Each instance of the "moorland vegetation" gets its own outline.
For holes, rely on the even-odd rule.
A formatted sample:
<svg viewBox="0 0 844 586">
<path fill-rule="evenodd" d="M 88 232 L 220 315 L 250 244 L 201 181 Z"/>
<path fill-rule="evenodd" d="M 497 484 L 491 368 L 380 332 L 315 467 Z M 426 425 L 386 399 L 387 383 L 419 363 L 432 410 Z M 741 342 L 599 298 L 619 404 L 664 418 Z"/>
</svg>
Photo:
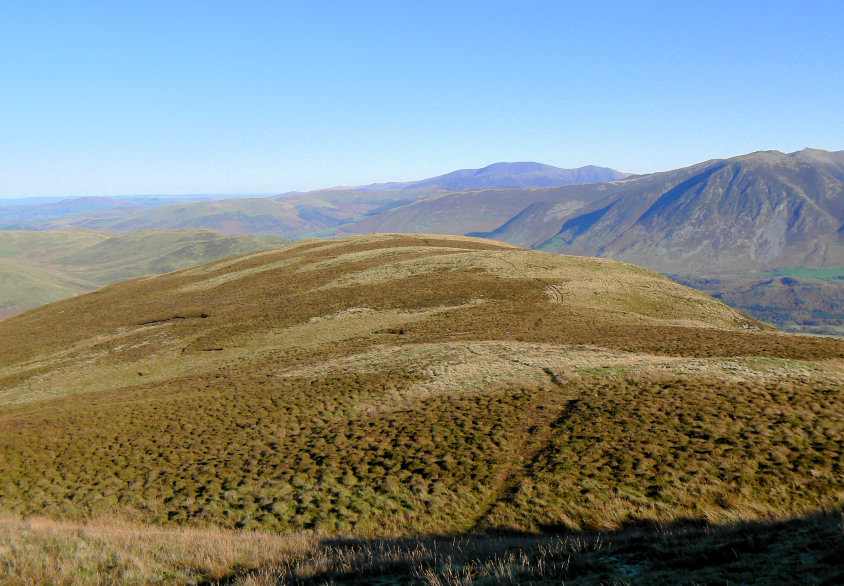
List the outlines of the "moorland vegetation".
<svg viewBox="0 0 844 586">
<path fill-rule="evenodd" d="M 741 575 L 836 580 L 844 480 L 844 339 L 785 334 L 655 272 L 613 261 L 530 251 L 494 241 L 461 237 L 389 234 L 304 242 L 118 284 L 0 321 L 0 488 L 7 573 L 20 580 L 143 581 L 241 580 L 244 584 L 372 578 L 428 583 L 667 580 L 687 569 L 704 582 L 719 567 Z M 49 557 L 69 547 L 80 555 Z M 264 542 L 270 555 L 251 555 Z M 669 556 L 689 563 L 671 567 Z M 46 560 L 68 558 L 61 568 Z"/>
</svg>

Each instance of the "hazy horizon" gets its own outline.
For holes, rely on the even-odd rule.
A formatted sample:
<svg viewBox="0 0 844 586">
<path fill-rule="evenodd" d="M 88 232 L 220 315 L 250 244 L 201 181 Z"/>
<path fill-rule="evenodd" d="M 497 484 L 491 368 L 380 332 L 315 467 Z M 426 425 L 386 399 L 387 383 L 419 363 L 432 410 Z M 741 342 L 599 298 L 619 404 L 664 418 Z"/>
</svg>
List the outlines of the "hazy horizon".
<svg viewBox="0 0 844 586">
<path fill-rule="evenodd" d="M 629 4 L 542 1 L 519 6 L 481 5 L 465 2 L 432 5 L 320 2 L 299 5 L 267 2 L 202 5 L 153 2 L 142 5 L 69 5 L 55 1 L 4 6 L 7 33 L 0 41 L 3 54 L 15 57 L 0 64 L 6 90 L 0 97 L 4 117 L 0 124 L 0 198 L 103 196 L 120 194 L 274 194 L 344 185 L 410 181 L 503 161 L 535 161 L 567 169 L 593 164 L 631 173 L 650 173 L 760 150 L 840 149 L 844 129 L 844 79 L 833 74 L 844 51 L 844 4 L 829 1 L 809 4 L 702 2 L 668 6 L 657 2 Z"/>
</svg>

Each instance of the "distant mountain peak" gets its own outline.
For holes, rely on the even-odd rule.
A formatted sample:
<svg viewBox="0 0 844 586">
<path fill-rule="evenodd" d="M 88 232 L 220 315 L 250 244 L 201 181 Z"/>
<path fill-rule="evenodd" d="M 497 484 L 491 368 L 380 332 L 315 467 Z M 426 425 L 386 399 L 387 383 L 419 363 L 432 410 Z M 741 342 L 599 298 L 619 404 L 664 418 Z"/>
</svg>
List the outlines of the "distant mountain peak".
<svg viewBox="0 0 844 586">
<path fill-rule="evenodd" d="M 503 172 L 512 173 L 525 173 L 541 171 L 559 171 L 559 168 L 546 164 L 535 162 L 497 162 L 476 170 L 475 175 L 481 175 L 491 173 L 499 173 Z"/>
<path fill-rule="evenodd" d="M 761 150 L 727 159 L 728 162 L 752 162 L 772 164 L 787 162 L 791 160 L 790 156 L 778 150 Z"/>
<path fill-rule="evenodd" d="M 572 169 L 564 169 L 537 162 L 497 162 L 478 169 L 462 169 L 431 178 L 415 181 L 382 183 L 346 188 L 333 188 L 359 192 L 376 191 L 399 191 L 422 190 L 432 193 L 452 191 L 528 187 L 550 187 L 573 184 L 598 183 L 626 178 L 631 175 L 609 168 L 590 165 Z"/>
<path fill-rule="evenodd" d="M 727 162 L 751 162 L 767 164 L 783 164 L 790 165 L 794 160 L 812 163 L 835 163 L 839 164 L 844 163 L 844 151 L 830 151 L 807 147 L 801 150 L 789 153 L 785 153 L 778 150 L 762 150 L 730 158 L 725 160 Z"/>
<path fill-rule="evenodd" d="M 801 161 L 809 162 L 844 165 L 844 151 L 828 151 L 821 149 L 816 149 L 807 147 L 799 151 L 790 154 L 789 156 Z"/>
</svg>

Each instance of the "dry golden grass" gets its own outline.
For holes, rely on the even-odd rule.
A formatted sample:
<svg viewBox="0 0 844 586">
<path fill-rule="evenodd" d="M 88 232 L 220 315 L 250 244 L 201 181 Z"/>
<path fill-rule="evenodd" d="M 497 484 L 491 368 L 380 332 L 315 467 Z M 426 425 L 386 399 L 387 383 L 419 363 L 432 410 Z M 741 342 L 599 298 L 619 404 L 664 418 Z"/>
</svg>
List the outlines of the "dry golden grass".
<svg viewBox="0 0 844 586">
<path fill-rule="evenodd" d="M 388 540 L 323 540 L 310 531 L 282 537 L 265 533 L 183 528 L 155 528 L 109 518 L 79 523 L 37 518 L 0 517 L 0 567 L 4 584 L 62 584 L 83 586 L 105 584 L 194 584 L 199 581 L 247 586 L 274 586 L 286 584 L 367 583 L 437 585 L 472 584 L 553 584 L 722 582 L 795 584 L 840 583 L 844 575 L 839 563 L 844 547 L 840 509 L 801 518 L 769 523 L 703 527 L 691 525 L 632 528 L 613 532 L 572 534 L 555 536 L 470 536 Z"/>
<path fill-rule="evenodd" d="M 61 521 L 43 517 L 22 518 L 18 516 L 0 515 L 0 581 L 4 584 L 104 584 L 187 584 L 202 580 L 217 580 L 235 574 L 294 559 L 314 550 L 318 544 L 317 536 L 310 532 L 283 535 L 249 531 L 230 531 L 213 528 L 165 528 L 147 525 L 115 517 L 97 518 L 82 522 Z"/>
</svg>

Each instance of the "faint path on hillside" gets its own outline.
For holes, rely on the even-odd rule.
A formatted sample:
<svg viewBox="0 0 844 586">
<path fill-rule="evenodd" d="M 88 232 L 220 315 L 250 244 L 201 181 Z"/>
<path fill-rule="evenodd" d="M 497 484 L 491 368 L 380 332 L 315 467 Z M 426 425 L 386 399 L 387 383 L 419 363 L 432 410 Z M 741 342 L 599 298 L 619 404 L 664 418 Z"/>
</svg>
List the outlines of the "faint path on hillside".
<svg viewBox="0 0 844 586">
<path fill-rule="evenodd" d="M 564 300 L 564 295 L 561 289 L 556 285 L 551 284 L 544 280 L 538 277 L 533 277 L 529 275 L 510 260 L 489 253 L 483 256 L 488 259 L 493 259 L 505 264 L 526 279 L 535 281 L 541 284 L 553 300 L 554 304 L 563 304 Z M 540 327 L 545 317 L 555 310 L 553 306 L 546 311 L 538 318 L 534 322 L 531 326 L 535 329 Z"/>
<path fill-rule="evenodd" d="M 532 280 L 540 283 L 554 300 L 556 303 L 563 303 L 564 300 L 562 291 L 555 285 L 550 284 L 538 277 L 532 277 L 529 275 L 510 260 L 488 253 L 483 256 L 486 258 L 496 260 L 506 264 L 516 272 L 526 279 Z"/>
<path fill-rule="evenodd" d="M 548 376 L 549 387 L 542 391 L 542 396 L 536 407 L 537 415 L 525 431 L 525 436 L 522 442 L 502 467 L 493 496 L 466 530 L 473 532 L 489 528 L 485 526 L 494 511 L 504 504 L 513 501 L 524 478 L 533 474 L 541 457 L 553 449 L 553 436 L 557 428 L 571 416 L 579 402 L 579 398 L 565 396 L 571 392 L 550 368 L 545 367 L 541 370 Z M 481 354 L 470 347 L 471 352 Z"/>
</svg>

